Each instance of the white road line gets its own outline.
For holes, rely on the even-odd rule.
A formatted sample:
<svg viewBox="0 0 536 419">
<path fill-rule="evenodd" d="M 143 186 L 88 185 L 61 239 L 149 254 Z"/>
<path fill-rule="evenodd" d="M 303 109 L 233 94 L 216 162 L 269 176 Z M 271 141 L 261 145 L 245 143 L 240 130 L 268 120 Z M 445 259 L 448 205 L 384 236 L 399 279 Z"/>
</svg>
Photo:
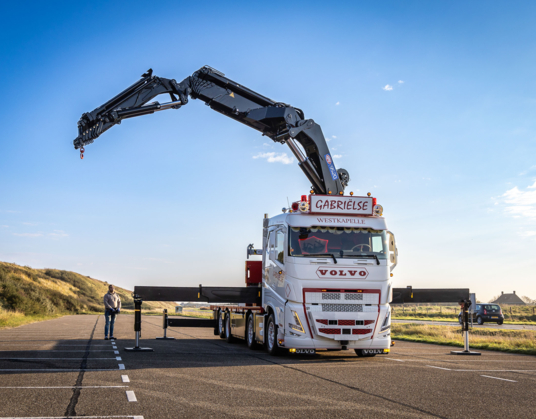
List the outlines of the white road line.
<svg viewBox="0 0 536 419">
<path fill-rule="evenodd" d="M 67 389 L 78 388 L 82 389 L 95 388 L 127 388 L 130 386 L 46 386 L 24 387 L 18 387 L 13 386 L 9 387 L 0 387 L 0 389 Z"/>
<path fill-rule="evenodd" d="M 124 370 L 125 369 L 125 365 L 123 364 L 118 364 L 119 368 L 119 370 Z"/>
<path fill-rule="evenodd" d="M 120 352 L 115 350 L 114 353 L 114 354 L 118 355 L 119 353 Z"/>
<path fill-rule="evenodd" d="M 511 382 L 512 382 L 516 383 L 517 381 L 507 379 L 496 377 L 488 376 L 484 375 L 480 375 L 483 377 L 495 379 Z"/>
<path fill-rule="evenodd" d="M 130 402 L 137 402 L 137 400 L 134 391 L 126 391 L 127 400 Z"/>
<path fill-rule="evenodd" d="M 387 359 L 400 362 L 405 362 L 404 360 L 391 358 L 385 358 Z"/>
<path fill-rule="evenodd" d="M 451 371 L 451 369 L 440 367 L 427 365 L 427 367 L 438 369 L 444 370 Z"/>
<path fill-rule="evenodd" d="M 121 378 L 122 378 L 122 382 L 126 383 L 130 382 L 130 380 L 128 376 L 129 375 L 122 375 Z"/>
<path fill-rule="evenodd" d="M 117 349 L 117 346 L 113 346 L 113 349 Z"/>
<path fill-rule="evenodd" d="M 116 356 L 116 361 L 122 361 L 122 359 L 119 355 L 117 358 Z"/>
</svg>

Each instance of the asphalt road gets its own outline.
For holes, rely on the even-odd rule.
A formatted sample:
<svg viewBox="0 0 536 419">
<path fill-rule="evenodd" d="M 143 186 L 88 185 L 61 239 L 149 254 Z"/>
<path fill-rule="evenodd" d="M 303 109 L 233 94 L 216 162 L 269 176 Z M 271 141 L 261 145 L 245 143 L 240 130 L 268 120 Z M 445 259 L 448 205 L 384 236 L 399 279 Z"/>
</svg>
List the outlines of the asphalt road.
<svg viewBox="0 0 536 419">
<path fill-rule="evenodd" d="M 499 325 L 495 323 L 484 323 L 483 325 L 479 325 L 475 322 L 473 322 L 473 327 L 476 328 L 492 329 L 521 330 L 536 330 L 536 325 L 527 325 L 507 324 Z M 411 320 L 397 320 L 393 319 L 392 322 L 395 323 L 404 323 L 423 324 L 445 326 L 455 326 L 460 327 L 460 324 L 457 322 L 433 321 Z"/>
<path fill-rule="evenodd" d="M 322 353 L 316 356 L 291 356 L 271 357 L 261 350 L 251 351 L 242 343 L 229 344 L 214 335 L 212 329 L 169 329 L 168 335 L 178 339 L 166 341 L 153 339 L 162 335 L 161 317 L 144 317 L 142 343 L 155 349 L 150 353 L 127 353 L 122 349 L 133 344 L 133 316 L 120 315 L 116 325 L 116 344 L 103 340 L 104 316 L 69 316 L 0 332 L 0 418 L 62 418 L 82 416 L 88 418 L 258 418 L 404 418 L 437 417 L 452 418 L 513 417 L 536 418 L 536 357 L 483 351 L 480 357 L 450 355 L 450 347 L 397 341 L 390 355 L 359 359 L 352 351 Z"/>
</svg>

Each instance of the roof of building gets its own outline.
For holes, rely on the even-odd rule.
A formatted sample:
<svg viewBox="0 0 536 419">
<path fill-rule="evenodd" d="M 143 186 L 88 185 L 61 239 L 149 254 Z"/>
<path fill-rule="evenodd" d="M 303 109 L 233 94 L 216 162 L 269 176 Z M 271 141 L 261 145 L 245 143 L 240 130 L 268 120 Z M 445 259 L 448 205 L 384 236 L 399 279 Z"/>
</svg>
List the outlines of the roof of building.
<svg viewBox="0 0 536 419">
<path fill-rule="evenodd" d="M 502 293 L 499 297 L 499 298 L 494 301 L 492 301 L 492 303 L 503 304 L 518 304 L 523 305 L 526 303 L 514 292 L 510 294 L 504 293 Z"/>
</svg>

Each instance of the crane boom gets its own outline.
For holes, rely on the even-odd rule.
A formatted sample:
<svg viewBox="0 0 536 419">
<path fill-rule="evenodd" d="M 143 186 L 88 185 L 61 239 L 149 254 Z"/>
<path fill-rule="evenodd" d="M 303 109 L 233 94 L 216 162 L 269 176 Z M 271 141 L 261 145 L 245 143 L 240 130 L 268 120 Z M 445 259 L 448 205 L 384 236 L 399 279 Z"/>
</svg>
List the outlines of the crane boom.
<svg viewBox="0 0 536 419">
<path fill-rule="evenodd" d="M 276 142 L 287 144 L 298 161 L 298 164 L 310 182 L 315 193 L 320 194 L 342 194 L 350 179 L 346 169 L 336 169 L 328 147 L 320 126 L 311 119 L 306 119 L 302 110 L 280 102 L 276 102 L 253 91 L 229 79 L 222 73 L 208 66 L 204 66 L 178 84 L 175 80 L 153 76 L 152 68 L 142 75 L 141 79 L 92 112 L 84 113 L 78 123 L 79 136 L 73 141 L 75 150 L 91 143 L 108 129 L 126 119 L 169 109 L 178 109 L 188 103 L 188 97 L 201 100 L 213 110 L 255 129 Z M 169 94 L 171 101 L 166 103 L 149 102 L 160 94 Z"/>
</svg>

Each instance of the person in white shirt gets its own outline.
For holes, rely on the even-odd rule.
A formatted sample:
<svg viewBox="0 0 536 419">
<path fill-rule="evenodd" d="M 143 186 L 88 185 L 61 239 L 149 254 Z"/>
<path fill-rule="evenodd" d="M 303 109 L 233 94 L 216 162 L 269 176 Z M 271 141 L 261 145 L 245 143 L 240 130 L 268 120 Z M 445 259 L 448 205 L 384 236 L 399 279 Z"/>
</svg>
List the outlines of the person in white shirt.
<svg viewBox="0 0 536 419">
<path fill-rule="evenodd" d="M 104 295 L 105 315 L 106 322 L 105 325 L 105 340 L 111 339 L 115 339 L 114 335 L 113 337 L 115 318 L 118 313 L 119 314 L 121 307 L 121 302 L 119 296 L 115 291 L 113 285 L 109 285 L 109 291 Z"/>
</svg>

